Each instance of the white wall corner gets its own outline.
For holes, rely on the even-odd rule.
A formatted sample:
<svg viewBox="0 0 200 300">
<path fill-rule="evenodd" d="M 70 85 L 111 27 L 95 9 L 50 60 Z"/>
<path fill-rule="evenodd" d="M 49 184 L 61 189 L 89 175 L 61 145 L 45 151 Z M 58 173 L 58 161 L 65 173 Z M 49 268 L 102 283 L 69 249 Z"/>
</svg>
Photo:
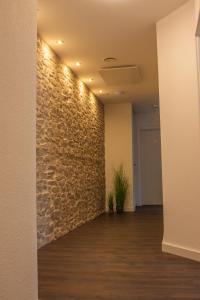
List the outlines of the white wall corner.
<svg viewBox="0 0 200 300">
<path fill-rule="evenodd" d="M 197 261 L 200 261 L 200 242 L 199 209 L 200 205 L 199 201 L 200 193 L 199 178 L 200 174 L 199 155 L 200 144 L 199 143 L 200 130 L 199 123 L 200 118 L 199 112 L 198 75 L 197 68 L 196 41 L 195 34 L 197 21 L 196 17 L 199 13 L 198 6 L 195 8 L 195 1 L 191 0 L 169 15 L 157 23 L 158 60 L 159 78 L 160 104 L 161 126 L 162 154 L 163 176 L 164 214 L 164 237 L 162 247 L 163 251 L 169 253 Z M 187 115 L 187 123 L 185 121 Z"/>
<path fill-rule="evenodd" d="M 125 212 L 135 212 L 135 207 L 126 207 L 125 210 Z"/>
<path fill-rule="evenodd" d="M 113 190 L 113 170 L 117 168 L 122 164 L 123 164 L 127 177 L 129 181 L 129 190 L 127 198 L 124 209 L 126 211 L 134 211 L 135 201 L 134 203 L 133 180 L 133 140 L 133 126 L 132 103 L 120 103 L 118 104 L 106 104 L 105 107 L 105 163 L 106 185 L 106 211 L 107 209 L 107 197 L 109 192 Z"/>
<path fill-rule="evenodd" d="M 181 246 L 174 244 L 173 244 L 163 241 L 162 244 L 162 250 L 163 252 L 175 255 L 189 259 L 194 260 L 200 262 L 200 251 L 199 251 L 195 249 L 191 249 Z"/>
</svg>

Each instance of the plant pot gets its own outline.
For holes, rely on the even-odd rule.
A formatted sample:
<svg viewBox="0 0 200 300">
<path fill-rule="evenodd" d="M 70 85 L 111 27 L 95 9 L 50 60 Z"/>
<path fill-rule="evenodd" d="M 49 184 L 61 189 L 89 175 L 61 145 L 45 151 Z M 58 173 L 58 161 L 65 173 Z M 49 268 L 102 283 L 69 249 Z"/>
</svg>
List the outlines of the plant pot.
<svg viewBox="0 0 200 300">
<path fill-rule="evenodd" d="M 122 214 L 124 212 L 123 208 L 119 208 L 121 207 L 117 208 L 116 209 L 117 214 Z"/>
<path fill-rule="evenodd" d="M 109 210 L 109 215 L 113 215 L 114 214 L 114 210 Z"/>
</svg>

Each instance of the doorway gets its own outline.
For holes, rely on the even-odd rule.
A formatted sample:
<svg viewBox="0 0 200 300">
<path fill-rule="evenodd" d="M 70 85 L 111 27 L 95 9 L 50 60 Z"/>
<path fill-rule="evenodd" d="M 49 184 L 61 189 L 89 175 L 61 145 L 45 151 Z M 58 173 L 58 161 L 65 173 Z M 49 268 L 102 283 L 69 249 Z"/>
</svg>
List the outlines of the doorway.
<svg viewBox="0 0 200 300">
<path fill-rule="evenodd" d="M 141 205 L 162 205 L 162 183 L 161 160 L 161 154 L 160 129 L 141 129 L 139 139 L 140 144 L 139 145 L 139 150 L 140 168 L 139 166 L 140 185 Z"/>
<path fill-rule="evenodd" d="M 134 132 L 134 186 L 136 205 L 137 207 L 141 206 L 150 205 L 154 206 L 157 205 L 159 206 L 163 204 L 162 187 L 162 178 L 161 155 L 161 149 L 160 126 L 160 119 L 159 108 L 157 105 L 156 107 L 152 106 L 148 107 L 144 107 L 139 109 L 138 107 L 134 109 L 134 116 L 133 120 Z"/>
</svg>

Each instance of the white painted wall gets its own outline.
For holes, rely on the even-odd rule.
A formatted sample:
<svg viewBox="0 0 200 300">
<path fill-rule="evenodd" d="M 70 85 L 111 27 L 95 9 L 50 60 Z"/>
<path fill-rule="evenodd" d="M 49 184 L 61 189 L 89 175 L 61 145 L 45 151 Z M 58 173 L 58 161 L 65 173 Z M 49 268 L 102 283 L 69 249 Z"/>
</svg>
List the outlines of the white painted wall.
<svg viewBox="0 0 200 300">
<path fill-rule="evenodd" d="M 199 122 L 200 118 L 199 109 L 198 84 L 197 63 L 195 33 L 196 31 L 196 1 L 191 0 L 157 24 L 158 52 L 159 78 L 160 100 L 161 128 L 162 150 L 163 183 L 164 203 L 164 229 L 163 250 L 169 252 L 200 260 L 200 151 L 200 133 Z"/>
<path fill-rule="evenodd" d="M 0 56 L 0 164 L 1 168 L 0 173 L 0 300 L 37 300 L 37 277 L 36 222 L 35 163 L 35 126 L 36 86 L 35 58 L 36 48 L 36 2 L 24 0 L 8 0 L 4 1 L 0 1 L 0 43 L 1 45 Z"/>
<path fill-rule="evenodd" d="M 150 108 L 146 111 L 142 112 L 134 112 L 134 118 L 133 116 L 134 122 L 134 142 L 133 140 L 134 146 L 134 160 L 135 164 L 134 171 L 134 184 L 135 200 L 137 205 L 141 207 L 141 187 L 140 172 L 141 168 L 140 163 L 140 131 L 144 129 L 160 129 L 160 119 L 159 110 Z"/>
<path fill-rule="evenodd" d="M 195 16 L 196 22 L 198 25 L 200 10 L 200 0 L 194 0 L 195 2 Z"/>
<path fill-rule="evenodd" d="M 105 167 L 106 175 L 106 195 L 113 189 L 113 170 L 123 164 L 126 174 L 129 180 L 129 191 L 127 200 L 125 204 L 125 211 L 134 211 L 135 207 L 133 196 L 133 146 L 132 139 L 133 135 L 132 128 L 133 128 L 132 119 L 133 115 L 132 110 L 132 103 L 124 103 L 122 104 L 106 104 L 105 107 L 105 157 L 106 169 Z"/>
<path fill-rule="evenodd" d="M 195 17 L 197 25 L 196 36 L 197 36 L 196 41 L 197 56 L 198 72 L 199 88 L 199 97 L 200 95 L 200 0 L 195 0 Z"/>
</svg>

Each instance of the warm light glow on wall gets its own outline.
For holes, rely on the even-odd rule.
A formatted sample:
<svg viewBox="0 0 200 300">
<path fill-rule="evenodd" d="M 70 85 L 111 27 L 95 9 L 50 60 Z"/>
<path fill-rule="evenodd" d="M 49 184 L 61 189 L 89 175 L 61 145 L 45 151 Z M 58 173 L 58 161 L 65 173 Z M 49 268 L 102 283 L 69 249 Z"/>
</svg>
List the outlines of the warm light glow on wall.
<svg viewBox="0 0 200 300">
<path fill-rule="evenodd" d="M 66 77 L 69 78 L 69 77 L 71 74 L 71 73 L 70 69 L 66 66 L 64 64 L 63 68 L 63 72 Z"/>
<path fill-rule="evenodd" d="M 79 79 L 79 84 L 78 82 L 79 86 L 79 95 L 82 97 L 84 94 L 86 89 L 85 84 L 81 81 Z"/>
<path fill-rule="evenodd" d="M 93 115 L 93 118 L 95 118 L 97 114 L 97 102 L 96 98 L 92 92 L 91 91 L 89 95 L 90 103 L 90 108 Z"/>
<path fill-rule="evenodd" d="M 95 98 L 94 94 L 91 92 L 90 93 L 90 97 L 91 103 L 93 103 L 94 104 L 96 99 Z"/>
<path fill-rule="evenodd" d="M 91 109 L 94 110 L 96 109 L 96 100 L 97 102 L 95 95 L 89 89 L 87 86 L 87 83 L 85 83 L 79 79 L 77 79 L 73 72 L 69 67 L 64 64 L 60 63 L 62 64 L 59 64 L 60 70 L 63 75 L 61 80 L 64 80 L 66 84 L 66 89 L 70 87 L 72 84 L 72 88 L 77 88 L 78 86 L 78 94 L 80 98 L 84 102 L 85 99 L 89 100 L 89 101 L 91 105 Z M 53 71 L 55 67 L 55 63 L 57 59 L 51 49 L 47 44 L 43 42 L 42 45 L 42 54 L 49 68 Z M 91 77 L 85 80 L 90 83 L 94 81 L 95 80 Z M 82 65 L 81 64 L 78 60 L 75 64 L 77 67 Z M 103 90 L 98 90 L 99 94 L 103 93 Z M 74 85 L 75 80 L 76 84 Z M 62 93 L 65 94 L 65 91 Z"/>
<path fill-rule="evenodd" d="M 66 83 L 66 85 L 69 81 L 71 74 L 70 70 L 67 66 L 63 65 L 62 67 L 64 76 L 64 79 Z"/>
<path fill-rule="evenodd" d="M 51 53 L 49 47 L 45 44 L 43 44 L 42 50 L 44 58 L 48 60 L 51 58 Z"/>
</svg>

